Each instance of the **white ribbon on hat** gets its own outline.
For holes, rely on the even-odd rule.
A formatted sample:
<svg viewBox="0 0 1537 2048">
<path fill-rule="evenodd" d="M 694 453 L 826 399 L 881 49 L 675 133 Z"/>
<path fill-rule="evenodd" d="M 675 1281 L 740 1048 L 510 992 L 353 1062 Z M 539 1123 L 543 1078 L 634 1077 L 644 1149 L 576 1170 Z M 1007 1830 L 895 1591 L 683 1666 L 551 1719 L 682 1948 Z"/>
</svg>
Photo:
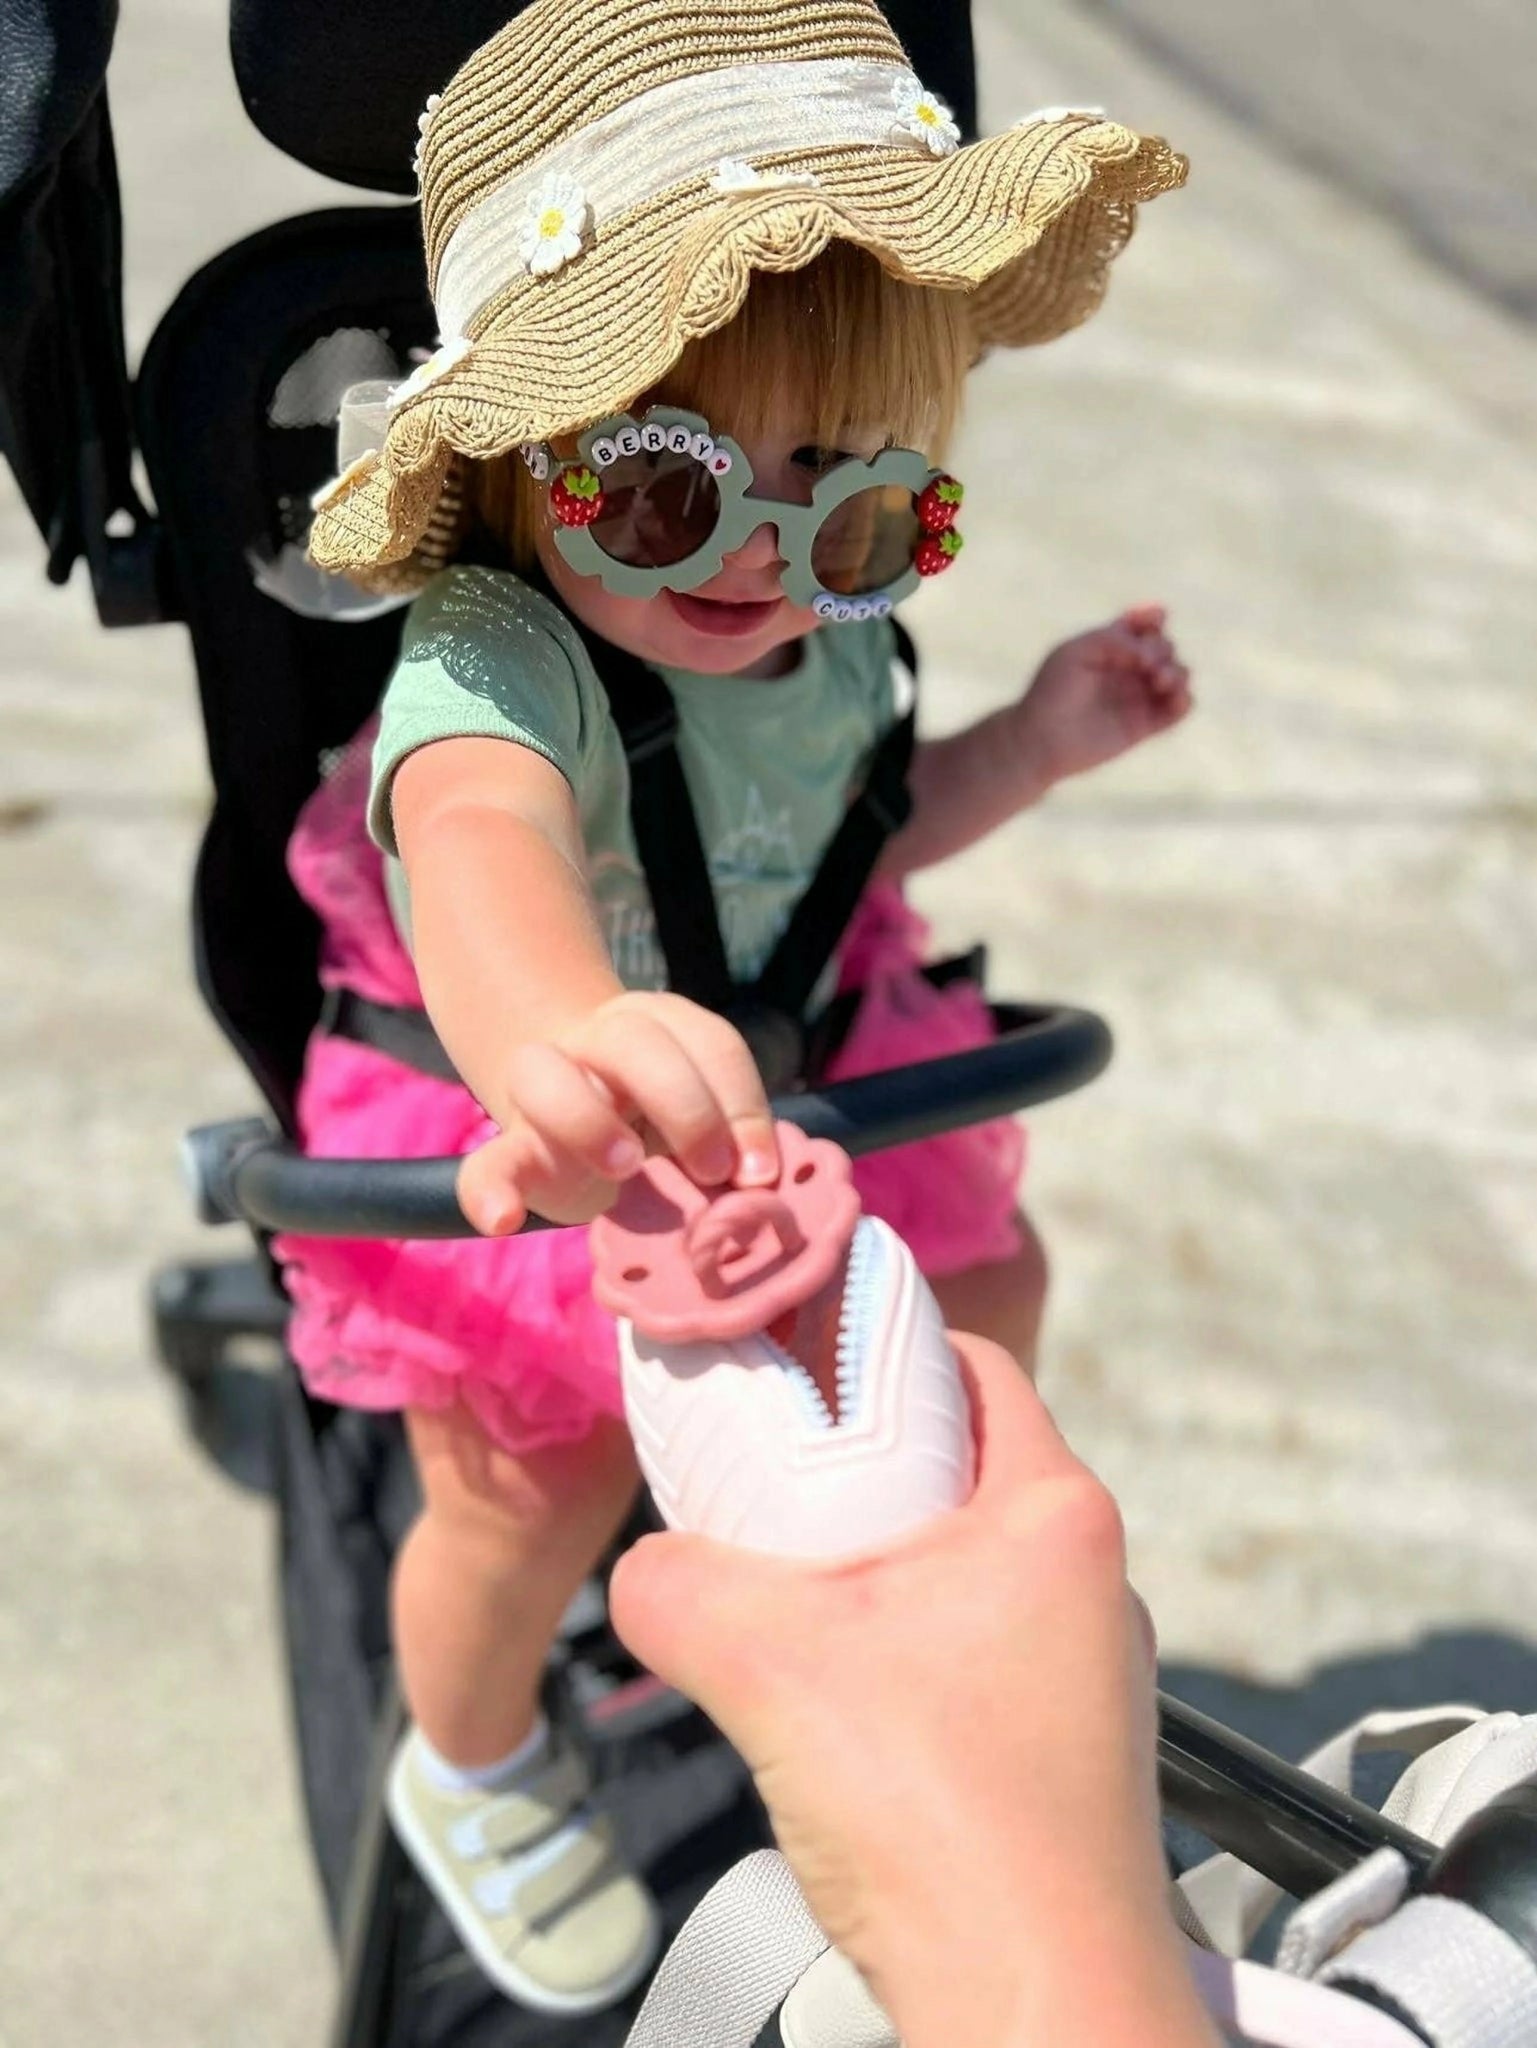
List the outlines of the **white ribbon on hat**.
<svg viewBox="0 0 1537 2048">
<path fill-rule="evenodd" d="M 591 228 L 729 160 L 740 167 L 756 155 L 825 147 L 872 146 L 907 148 L 921 155 L 944 154 L 954 147 L 952 123 L 927 136 L 910 124 L 913 93 L 923 91 L 909 68 L 862 58 L 733 65 L 671 80 L 639 95 L 536 156 L 467 213 L 451 234 L 438 267 L 433 299 L 444 337 L 463 337 L 477 312 L 511 280 L 530 269 L 524 250 L 530 208 L 551 179 L 568 178 L 578 187 L 590 210 Z"/>
</svg>

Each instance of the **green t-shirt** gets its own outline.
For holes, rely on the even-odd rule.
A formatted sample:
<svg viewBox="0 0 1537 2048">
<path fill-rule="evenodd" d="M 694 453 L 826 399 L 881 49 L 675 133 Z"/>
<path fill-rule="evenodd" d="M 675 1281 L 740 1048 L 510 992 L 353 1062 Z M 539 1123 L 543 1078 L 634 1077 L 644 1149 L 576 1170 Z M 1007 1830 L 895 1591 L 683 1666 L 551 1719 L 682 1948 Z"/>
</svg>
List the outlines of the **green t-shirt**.
<svg viewBox="0 0 1537 2048">
<path fill-rule="evenodd" d="M 499 737 L 533 748 L 563 772 L 576 798 L 593 891 L 616 972 L 629 988 L 656 989 L 666 985 L 654 916 L 630 825 L 628 766 L 607 699 L 579 635 L 560 608 L 508 571 L 457 566 L 440 574 L 415 602 L 407 618 L 399 661 L 385 694 L 374 760 L 369 829 L 389 859 L 391 902 L 409 945 L 409 906 L 389 815 L 391 779 L 403 758 L 422 745 L 453 736 Z M 799 666 L 780 679 L 754 680 L 661 669 L 679 710 L 678 750 L 706 851 L 728 960 L 737 980 L 751 980 L 760 972 L 844 812 L 860 764 L 897 714 L 890 621 L 876 619 L 817 630 L 802 641 Z"/>
</svg>

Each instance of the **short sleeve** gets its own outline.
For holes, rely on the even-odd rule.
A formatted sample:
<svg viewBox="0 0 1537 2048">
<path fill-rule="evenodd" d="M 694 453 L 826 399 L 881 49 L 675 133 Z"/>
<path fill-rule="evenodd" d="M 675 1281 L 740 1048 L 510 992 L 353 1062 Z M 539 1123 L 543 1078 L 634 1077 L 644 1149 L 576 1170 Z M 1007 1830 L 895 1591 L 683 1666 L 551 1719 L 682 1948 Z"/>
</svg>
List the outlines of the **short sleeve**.
<svg viewBox="0 0 1537 2048">
<path fill-rule="evenodd" d="M 389 855 L 398 853 L 390 810 L 394 772 L 409 754 L 430 743 L 452 737 L 493 737 L 527 746 L 550 760 L 579 794 L 584 763 L 591 750 L 599 686 L 576 631 L 559 608 L 508 571 L 456 567 L 440 574 L 413 604 L 406 621 L 399 659 L 384 694 L 373 760 L 368 826 L 372 837 Z"/>
</svg>

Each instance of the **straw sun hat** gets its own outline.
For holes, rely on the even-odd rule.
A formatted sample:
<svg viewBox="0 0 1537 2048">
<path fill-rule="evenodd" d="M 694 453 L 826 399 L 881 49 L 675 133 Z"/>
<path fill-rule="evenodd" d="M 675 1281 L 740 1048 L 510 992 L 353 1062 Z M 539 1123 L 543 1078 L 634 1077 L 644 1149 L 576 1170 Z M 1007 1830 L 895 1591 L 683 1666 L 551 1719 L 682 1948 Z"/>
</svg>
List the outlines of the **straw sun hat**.
<svg viewBox="0 0 1537 2048">
<path fill-rule="evenodd" d="M 536 0 L 468 60 L 423 115 L 419 169 L 427 268 L 443 346 L 393 393 L 370 438 L 376 442 L 318 497 L 310 550 L 317 563 L 380 587 L 409 588 L 442 562 L 457 543 L 463 463 L 577 430 L 623 408 L 664 376 L 689 341 L 725 326 L 741 307 L 754 271 L 797 271 L 836 238 L 866 248 L 899 279 L 966 292 L 977 350 L 1048 341 L 1093 312 L 1140 203 L 1184 182 L 1186 162 L 1166 145 L 1087 111 L 1037 111 L 1002 134 L 963 148 L 947 107 L 925 91 L 880 12 L 861 0 Z"/>
</svg>

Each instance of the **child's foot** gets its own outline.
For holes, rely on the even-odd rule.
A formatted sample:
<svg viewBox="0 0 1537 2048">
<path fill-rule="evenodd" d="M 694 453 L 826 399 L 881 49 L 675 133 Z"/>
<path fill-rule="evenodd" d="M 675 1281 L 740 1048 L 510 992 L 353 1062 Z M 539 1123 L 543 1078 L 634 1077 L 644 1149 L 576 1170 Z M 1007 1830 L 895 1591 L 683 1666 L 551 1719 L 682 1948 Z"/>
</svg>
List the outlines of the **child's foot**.
<svg viewBox="0 0 1537 2048">
<path fill-rule="evenodd" d="M 397 1835 L 478 1963 L 497 1986 L 522 2004 L 553 2013 L 576 2014 L 601 2010 L 622 1998 L 645 1975 L 656 1955 L 660 1930 L 658 1911 L 648 1891 L 619 1859 L 609 1822 L 589 1807 L 590 1779 L 584 1760 L 556 1734 L 549 1735 L 526 1763 L 493 1791 L 446 1789 L 421 1736 L 413 1729 L 399 1746 L 390 1773 L 386 1804 Z"/>
</svg>

